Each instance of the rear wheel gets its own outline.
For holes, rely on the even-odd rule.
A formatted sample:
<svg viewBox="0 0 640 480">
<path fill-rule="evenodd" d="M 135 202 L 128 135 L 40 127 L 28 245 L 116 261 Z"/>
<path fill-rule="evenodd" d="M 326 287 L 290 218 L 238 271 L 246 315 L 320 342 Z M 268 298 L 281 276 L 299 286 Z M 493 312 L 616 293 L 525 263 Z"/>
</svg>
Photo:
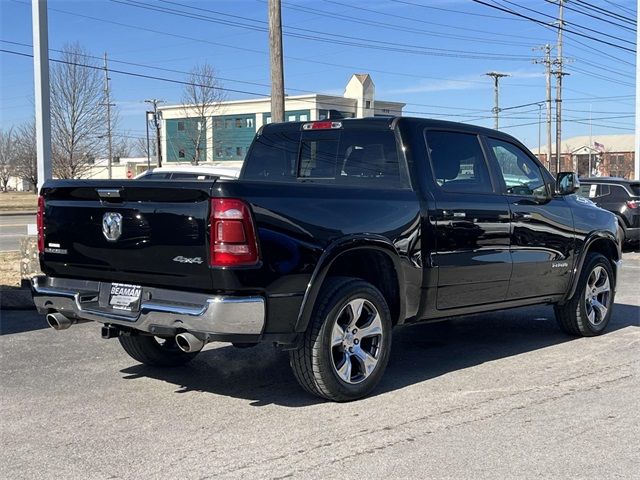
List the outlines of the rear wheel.
<svg viewBox="0 0 640 480">
<path fill-rule="evenodd" d="M 615 280 L 610 262 L 607 258 L 600 254 L 591 252 L 586 258 L 576 290 L 572 298 L 566 303 L 555 307 L 556 318 L 561 329 L 570 335 L 581 336 L 593 336 L 602 334 L 610 321 L 614 299 Z"/>
<path fill-rule="evenodd" d="M 383 374 L 388 361 L 391 344 L 391 318 L 388 306 L 383 296 L 373 285 L 355 278 L 335 277 L 327 280 L 319 297 L 301 347 L 290 353 L 290 362 L 297 380 L 304 389 L 313 394 L 334 401 L 346 401 L 358 399 L 366 395 L 377 385 Z"/>
<path fill-rule="evenodd" d="M 146 365 L 167 367 L 180 366 L 185 364 L 192 360 L 199 352 L 185 353 L 177 345 L 174 337 L 163 339 L 148 335 L 123 335 L 118 337 L 119 341 L 126 353 L 134 359 Z"/>
</svg>

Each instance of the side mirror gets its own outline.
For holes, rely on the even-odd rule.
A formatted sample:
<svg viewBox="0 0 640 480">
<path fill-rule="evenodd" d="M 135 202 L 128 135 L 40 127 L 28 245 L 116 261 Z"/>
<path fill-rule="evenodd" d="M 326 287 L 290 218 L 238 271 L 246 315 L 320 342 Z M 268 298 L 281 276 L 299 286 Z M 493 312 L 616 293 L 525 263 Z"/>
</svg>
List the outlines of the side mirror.
<svg viewBox="0 0 640 480">
<path fill-rule="evenodd" d="M 573 172 L 559 172 L 556 178 L 556 193 L 563 196 L 572 194 L 579 190 L 580 184 L 577 173 Z"/>
</svg>

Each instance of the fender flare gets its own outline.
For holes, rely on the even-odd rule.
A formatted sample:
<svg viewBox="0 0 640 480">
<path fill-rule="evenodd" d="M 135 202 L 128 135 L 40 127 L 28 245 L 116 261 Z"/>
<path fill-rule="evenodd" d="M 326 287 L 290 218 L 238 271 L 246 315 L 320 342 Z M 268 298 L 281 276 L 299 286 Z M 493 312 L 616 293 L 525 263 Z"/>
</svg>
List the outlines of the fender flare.
<svg viewBox="0 0 640 480">
<path fill-rule="evenodd" d="M 611 243 L 611 244 L 617 253 L 617 258 L 613 260 L 612 267 L 617 280 L 618 268 L 618 263 L 621 258 L 621 250 L 616 238 L 610 231 L 595 231 L 590 233 L 589 233 L 584 242 L 583 246 L 575 263 L 573 269 L 570 287 L 567 293 L 560 304 L 567 302 L 575 293 L 580 276 L 581 275 L 585 260 L 591 246 L 597 241 L 603 240 Z"/>
<path fill-rule="evenodd" d="M 400 264 L 400 256 L 393 244 L 385 237 L 374 234 L 358 234 L 343 237 L 331 243 L 323 252 L 315 268 L 305 292 L 296 323 L 295 332 L 304 332 L 308 325 L 321 288 L 331 267 L 343 254 L 360 250 L 372 250 L 385 253 L 392 263 L 398 280 L 399 306 L 399 319 L 403 318 L 405 310 L 404 300 L 404 276 Z"/>
</svg>

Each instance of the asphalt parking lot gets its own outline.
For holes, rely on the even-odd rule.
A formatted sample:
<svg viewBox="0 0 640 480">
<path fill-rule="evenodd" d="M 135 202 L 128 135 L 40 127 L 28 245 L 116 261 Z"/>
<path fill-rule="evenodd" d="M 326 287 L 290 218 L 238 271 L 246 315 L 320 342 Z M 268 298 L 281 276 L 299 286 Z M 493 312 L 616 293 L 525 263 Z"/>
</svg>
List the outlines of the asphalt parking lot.
<svg viewBox="0 0 640 480">
<path fill-rule="evenodd" d="M 225 344 L 212 344 L 188 367 L 164 370 L 141 366 L 124 353 L 116 340 L 101 340 L 97 324 L 81 324 L 62 332 L 51 331 L 34 311 L 3 311 L 0 326 L 0 477 L 9 479 L 222 478 L 599 478 L 638 478 L 640 431 L 640 385 L 638 378 L 640 359 L 640 254 L 626 255 L 609 332 L 598 338 L 574 339 L 564 335 L 556 328 L 551 307 L 535 307 L 463 318 L 443 323 L 402 328 L 395 331 L 392 357 L 384 381 L 370 398 L 347 404 L 324 403 L 304 393 L 293 380 L 286 354 L 267 346 L 241 350 Z"/>
</svg>

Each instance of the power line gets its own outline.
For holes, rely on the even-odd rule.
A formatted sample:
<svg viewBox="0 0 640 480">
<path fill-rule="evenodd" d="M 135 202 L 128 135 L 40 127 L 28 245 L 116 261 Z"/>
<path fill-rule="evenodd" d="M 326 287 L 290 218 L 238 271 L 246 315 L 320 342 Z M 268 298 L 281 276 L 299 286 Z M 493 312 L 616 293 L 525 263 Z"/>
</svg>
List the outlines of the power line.
<svg viewBox="0 0 640 480">
<path fill-rule="evenodd" d="M 604 33 L 599 30 L 590 28 L 573 22 L 564 21 L 565 24 L 574 26 L 582 29 L 588 31 L 617 40 L 634 45 L 635 43 L 617 36 Z M 523 9 L 554 20 L 555 21 L 556 17 L 525 6 L 514 2 L 509 0 L 502 0 L 502 2 L 510 4 Z M 549 3 L 555 4 L 557 0 L 545 0 Z"/>
<path fill-rule="evenodd" d="M 152 69 L 174 73 L 189 75 L 190 72 L 134 62 L 114 59 L 110 57 L 110 62 L 113 63 Z M 458 107 L 438 105 L 406 102 L 405 105 L 412 105 L 433 108 L 438 108 L 456 110 L 460 110 L 473 113 L 486 111 L 482 109 L 473 109 Z M 270 88 L 270 84 L 254 82 L 250 82 L 222 77 L 215 77 L 219 80 L 240 83 L 245 83 L 250 85 L 261 86 L 266 88 Z M 32 48 L 31 44 L 0 39 L 0 42 Z M 319 92 L 294 88 L 289 87 L 287 90 L 295 91 L 304 93 L 315 94 Z M 86 54 L 80 54 L 86 58 L 101 59 L 102 57 Z M 64 53 L 64 50 L 49 48 L 50 52 Z M 23 107 L 22 105 L 14 108 Z M 477 82 L 483 84 L 485 82 Z M 264 94 L 256 94 L 261 96 Z M 428 113 L 436 115 L 435 113 Z"/>
<path fill-rule="evenodd" d="M 499 16 L 464 11 L 445 8 L 443 7 L 438 7 L 430 5 L 426 5 L 417 3 L 409 2 L 405 0 L 389 0 L 396 3 L 409 5 L 427 9 L 429 9 L 449 12 L 451 13 L 467 15 L 489 18 L 492 18 L 502 20 L 506 20 L 506 18 Z"/>
<path fill-rule="evenodd" d="M 191 82 L 163 77 L 115 69 L 110 69 L 110 73 L 125 75 L 134 77 L 184 85 L 204 86 Z M 400 110 L 396 110 L 390 109 L 390 113 L 408 113 L 420 115 L 428 115 L 450 117 L 470 118 L 472 115 L 427 112 L 422 111 Z M 223 87 L 215 87 L 221 90 L 261 97 L 267 97 L 267 94 L 255 92 L 234 89 L 230 89 Z M 66 64 L 93 69 L 101 70 L 104 68 L 75 62 L 70 62 L 57 59 L 49 59 L 53 62 Z M 1 52 L 30 58 L 34 55 L 5 49 L 0 49 Z M 333 103 L 325 102 L 324 105 L 340 108 L 345 107 L 349 105 L 349 99 L 344 99 L 344 103 Z M 315 103 L 315 100 L 298 99 L 296 101 L 311 103 Z M 491 116 L 487 116 L 479 118 L 491 118 Z"/>
<path fill-rule="evenodd" d="M 553 25 L 544 21 L 520 13 L 500 6 L 488 3 L 482 0 L 470 0 L 479 4 L 484 5 L 490 8 L 499 10 L 521 18 L 527 19 L 541 25 L 552 27 Z M 564 29 L 565 32 L 587 38 L 600 43 L 633 53 L 635 53 L 635 50 L 604 40 L 582 33 L 572 30 Z"/>
<path fill-rule="evenodd" d="M 609 25 L 613 25 L 626 30 L 633 32 L 637 31 L 635 28 L 615 22 L 609 18 L 594 16 L 591 12 L 586 12 L 577 8 L 569 6 L 566 6 L 567 9 L 574 12 L 579 14 L 608 24 Z M 548 2 L 553 4 L 553 0 L 546 0 Z"/>
<path fill-rule="evenodd" d="M 267 55 L 266 51 L 211 41 L 211 40 L 163 31 L 137 25 L 128 24 L 111 20 L 49 7 L 48 10 L 81 18 L 89 19 L 95 21 L 146 32 L 186 40 L 258 54 L 262 56 Z M 461 84 L 485 84 L 481 81 L 456 79 L 409 73 L 407 72 L 392 71 L 364 66 L 342 64 L 301 57 L 286 55 L 284 59 L 305 63 L 310 63 L 316 65 L 324 65 L 343 69 L 352 72 L 355 70 L 362 70 L 382 74 L 410 78 L 440 80 L 455 82 Z M 512 84 L 510 85 L 528 88 L 535 88 L 535 86 L 526 84 Z M 27 2 L 16 0 L 10 0 L 16 3 L 29 6 Z"/>
<path fill-rule="evenodd" d="M 632 15 L 636 15 L 638 13 L 637 12 L 625 6 L 619 4 L 610 0 L 603 0 L 607 3 L 615 7 L 619 8 L 628 13 Z"/>
<path fill-rule="evenodd" d="M 390 23 L 337 14 L 337 13 L 320 10 L 314 8 L 285 3 L 284 7 L 288 9 L 340 20 L 347 22 L 385 28 L 395 31 L 408 32 L 414 33 L 431 37 L 435 36 L 450 39 L 471 40 L 475 42 L 508 45 L 531 46 L 531 43 L 516 42 L 512 40 L 501 40 L 452 34 L 450 33 L 437 32 Z M 382 12 L 353 5 L 348 5 L 328 0 L 325 2 L 352 8 L 359 10 L 373 12 L 379 14 Z M 412 19 L 408 17 L 392 14 L 384 13 L 385 17 L 387 16 L 409 20 L 420 21 L 420 19 Z M 430 22 L 423 22 L 428 24 L 432 24 L 449 28 L 453 26 Z M 491 33 L 486 31 L 462 28 L 462 30 L 469 31 L 475 31 L 481 33 Z"/>
<path fill-rule="evenodd" d="M 616 13 L 583 0 L 575 0 L 585 8 L 611 17 L 616 18 L 627 23 L 634 24 L 634 22 L 626 17 Z"/>
<path fill-rule="evenodd" d="M 524 56 L 467 51 L 452 49 L 446 49 L 378 40 L 334 33 L 329 36 L 327 32 L 290 27 L 282 33 L 286 36 L 324 43 L 358 47 L 362 48 L 418 55 L 436 56 L 458 58 L 513 61 L 521 61 L 528 59 Z M 224 20 L 200 14 L 195 14 L 166 7 L 158 7 L 140 3 L 133 0 L 109 0 L 112 2 L 152 11 L 224 25 L 264 32 L 268 30 L 265 26 L 250 25 L 236 21 Z M 165 0 L 160 0 L 166 3 L 177 5 L 194 10 L 219 14 L 219 12 L 201 7 L 191 6 Z M 302 33 L 291 32 L 299 29 Z M 247 19 L 255 22 L 253 19 Z"/>
</svg>

